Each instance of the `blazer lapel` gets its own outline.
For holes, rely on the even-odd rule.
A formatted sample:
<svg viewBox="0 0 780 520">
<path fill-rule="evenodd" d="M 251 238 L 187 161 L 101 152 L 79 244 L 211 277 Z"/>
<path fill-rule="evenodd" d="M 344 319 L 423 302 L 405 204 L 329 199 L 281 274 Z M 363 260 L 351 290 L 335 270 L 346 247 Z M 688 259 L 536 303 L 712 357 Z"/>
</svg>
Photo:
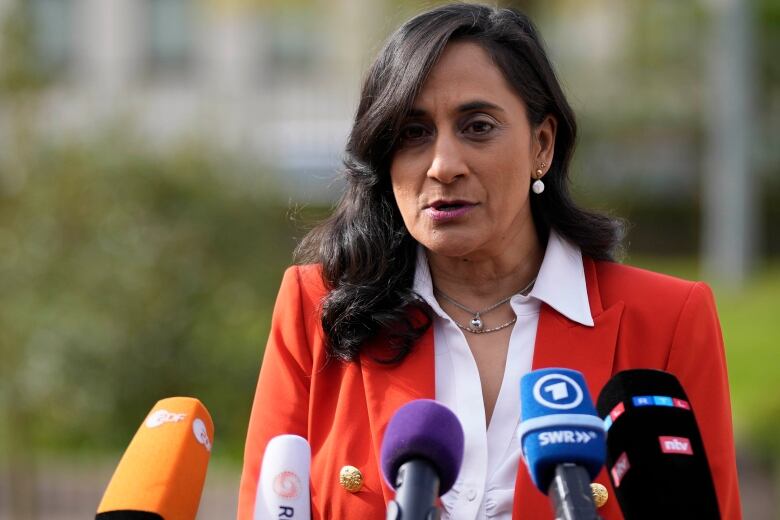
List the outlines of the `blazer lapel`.
<svg viewBox="0 0 780 520">
<path fill-rule="evenodd" d="M 594 320 L 594 327 L 588 327 L 569 320 L 544 303 L 541 307 L 533 358 L 532 369 L 552 367 L 565 367 L 582 372 L 588 385 L 591 396 L 594 400 L 611 375 L 620 322 L 624 307 L 623 302 L 618 302 L 606 309 L 602 306 L 594 260 L 588 258 L 583 258 L 590 309 Z M 515 491 L 514 518 L 520 518 L 520 509 L 529 518 L 536 518 L 530 511 L 549 511 L 549 500 L 532 483 L 525 464 L 521 463 L 518 469 Z"/>
<path fill-rule="evenodd" d="M 607 309 L 603 309 L 596 274 L 595 263 L 589 258 L 583 258 L 589 302 L 594 322 L 594 327 L 585 326 L 567 319 L 545 304 L 541 308 L 535 345 L 532 369 L 552 367 L 565 367 L 582 372 L 594 400 L 611 375 L 618 332 L 624 306 L 623 302 L 618 302 Z"/>
<path fill-rule="evenodd" d="M 394 365 L 383 364 L 371 359 L 371 352 L 379 349 L 369 349 L 365 355 L 361 355 L 361 367 L 369 420 L 378 465 L 381 475 L 381 444 L 387 424 L 397 409 L 410 401 L 417 399 L 435 399 L 435 380 L 433 326 L 431 325 L 402 362 Z M 386 502 L 394 496 L 394 491 L 382 480 L 382 491 Z"/>
</svg>

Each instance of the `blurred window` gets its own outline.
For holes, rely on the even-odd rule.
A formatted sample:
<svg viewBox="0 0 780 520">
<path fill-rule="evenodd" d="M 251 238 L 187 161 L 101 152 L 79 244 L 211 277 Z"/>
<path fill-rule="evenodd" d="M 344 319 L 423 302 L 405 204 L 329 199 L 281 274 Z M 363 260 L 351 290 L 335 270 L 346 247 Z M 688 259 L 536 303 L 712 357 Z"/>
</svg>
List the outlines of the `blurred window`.
<svg viewBox="0 0 780 520">
<path fill-rule="evenodd" d="M 193 31 L 194 11 L 196 4 L 193 0 L 147 0 L 148 4 L 148 65 L 151 73 L 155 75 L 173 75 L 186 74 L 190 70 L 192 63 Z"/>
<path fill-rule="evenodd" d="M 301 9 L 290 9 L 272 14 L 271 23 L 267 25 L 270 35 L 270 39 L 268 51 L 269 65 L 273 73 L 270 77 L 278 82 L 284 82 L 288 78 L 308 74 L 320 61 L 324 50 L 323 43 L 319 37 L 317 22 L 314 14 Z"/>
<path fill-rule="evenodd" d="M 32 48 L 37 67 L 44 77 L 50 78 L 65 75 L 72 61 L 73 43 L 73 0 L 27 0 L 32 33 Z"/>
</svg>

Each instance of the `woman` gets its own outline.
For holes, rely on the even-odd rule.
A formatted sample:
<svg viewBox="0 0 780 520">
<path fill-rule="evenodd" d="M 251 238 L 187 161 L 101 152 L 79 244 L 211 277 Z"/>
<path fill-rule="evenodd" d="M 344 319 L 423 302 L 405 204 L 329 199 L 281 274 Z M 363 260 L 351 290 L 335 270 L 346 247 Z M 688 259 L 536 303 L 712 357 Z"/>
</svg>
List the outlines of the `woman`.
<svg viewBox="0 0 780 520">
<path fill-rule="evenodd" d="M 251 519 L 259 467 L 267 440 L 281 433 L 305 436 L 312 446 L 312 513 L 315 518 L 382 518 L 391 492 L 381 480 L 378 461 L 383 429 L 398 407 L 415 398 L 434 398 L 452 408 L 465 428 L 464 464 L 455 487 L 442 498 L 445 518 L 551 518 L 548 500 L 531 485 L 514 435 L 519 421 L 518 381 L 530 369 L 561 365 L 583 371 L 593 396 L 616 371 L 639 367 L 660 368 L 676 374 L 688 392 L 701 427 L 724 518 L 740 517 L 727 382 L 721 337 L 711 292 L 707 287 L 619 265 L 612 260 L 621 238 L 620 222 L 578 208 L 569 196 L 567 173 L 576 133 L 575 120 L 530 20 L 513 10 L 457 3 L 416 16 L 392 36 L 369 71 L 346 152 L 347 189 L 332 216 L 304 239 L 297 252 L 301 264 L 286 271 L 278 299 L 250 421 L 238 516 Z M 599 511 L 604 518 L 621 518 L 614 498 Z M 360 481 L 357 486 L 339 485 L 343 467 Z M 597 480 L 609 487 L 604 471 Z"/>
</svg>

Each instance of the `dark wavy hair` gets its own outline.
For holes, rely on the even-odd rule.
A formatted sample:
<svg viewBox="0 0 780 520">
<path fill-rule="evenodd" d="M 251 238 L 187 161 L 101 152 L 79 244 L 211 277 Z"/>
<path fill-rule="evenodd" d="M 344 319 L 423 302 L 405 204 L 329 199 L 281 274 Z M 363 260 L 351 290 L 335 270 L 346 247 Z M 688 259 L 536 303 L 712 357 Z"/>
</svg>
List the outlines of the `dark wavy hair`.
<svg viewBox="0 0 780 520">
<path fill-rule="evenodd" d="M 535 128 L 550 114 L 557 119 L 554 160 L 545 178 L 544 195 L 530 198 L 534 223 L 542 243 L 546 243 L 551 228 L 581 248 L 583 254 L 597 259 L 612 260 L 624 236 L 622 221 L 579 208 L 570 196 L 568 170 L 575 143 L 576 131 L 575 116 L 564 95 L 535 28 L 527 16 L 515 10 L 471 4 L 450 4 L 422 13 L 407 22 L 390 37 L 369 70 L 363 84 L 360 101 L 346 147 L 344 161 L 345 191 L 330 217 L 309 232 L 296 249 L 296 262 L 321 264 L 323 280 L 330 291 L 322 302 L 321 320 L 330 354 L 345 361 L 355 360 L 365 344 L 381 334 L 388 351 L 380 356 L 383 361 L 399 362 L 431 324 L 431 313 L 412 292 L 417 244 L 404 225 L 392 192 L 389 169 L 400 129 L 420 89 L 448 42 L 468 40 L 483 47 L 525 104 L 530 124 Z"/>
</svg>

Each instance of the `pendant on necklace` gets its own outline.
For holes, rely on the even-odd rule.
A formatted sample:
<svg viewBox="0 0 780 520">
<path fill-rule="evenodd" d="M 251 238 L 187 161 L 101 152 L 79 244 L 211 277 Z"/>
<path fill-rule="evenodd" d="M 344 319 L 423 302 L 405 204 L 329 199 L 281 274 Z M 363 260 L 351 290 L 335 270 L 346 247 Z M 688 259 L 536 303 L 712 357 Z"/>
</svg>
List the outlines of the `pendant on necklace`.
<svg viewBox="0 0 780 520">
<path fill-rule="evenodd" d="M 480 314 L 476 314 L 470 323 L 471 326 L 474 330 L 481 331 L 483 327 L 483 323 L 479 315 Z"/>
</svg>

